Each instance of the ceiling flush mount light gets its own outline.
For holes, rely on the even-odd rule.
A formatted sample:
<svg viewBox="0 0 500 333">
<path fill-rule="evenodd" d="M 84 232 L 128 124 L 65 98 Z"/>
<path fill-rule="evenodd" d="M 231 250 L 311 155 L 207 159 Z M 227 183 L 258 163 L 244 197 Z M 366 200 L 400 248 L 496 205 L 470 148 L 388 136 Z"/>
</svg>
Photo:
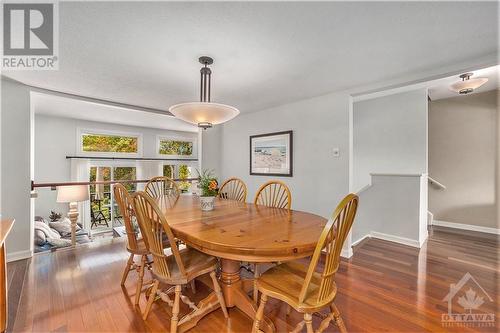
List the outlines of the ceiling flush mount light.
<svg viewBox="0 0 500 333">
<path fill-rule="evenodd" d="M 201 75 L 200 90 L 200 102 L 193 102 L 177 104 L 170 107 L 169 110 L 175 117 L 190 123 L 195 124 L 199 127 L 205 129 L 210 128 L 214 125 L 226 122 L 234 118 L 240 113 L 237 108 L 227 105 L 216 103 L 212 103 L 210 98 L 211 88 L 211 77 L 212 71 L 208 66 L 213 64 L 213 59 L 206 56 L 199 57 L 199 61 L 203 66 L 200 71 Z"/>
<path fill-rule="evenodd" d="M 456 92 L 460 94 L 467 94 L 473 92 L 475 88 L 476 89 L 485 84 L 488 80 L 488 78 L 472 78 L 470 77 L 474 74 L 472 73 L 466 73 L 459 76 L 459 77 L 463 80 L 453 84 L 450 86 L 450 90 Z"/>
</svg>

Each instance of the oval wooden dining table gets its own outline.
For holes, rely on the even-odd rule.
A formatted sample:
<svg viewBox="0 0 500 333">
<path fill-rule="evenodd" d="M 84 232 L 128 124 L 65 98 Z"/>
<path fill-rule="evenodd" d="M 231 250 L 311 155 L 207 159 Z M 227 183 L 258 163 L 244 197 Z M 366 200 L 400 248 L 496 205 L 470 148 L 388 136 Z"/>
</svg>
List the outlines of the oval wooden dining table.
<svg viewBox="0 0 500 333">
<path fill-rule="evenodd" d="M 257 306 L 247 294 L 253 289 L 253 280 L 240 277 L 240 266 L 242 261 L 257 263 L 266 263 L 291 260 L 310 256 L 313 252 L 319 237 L 327 220 L 317 215 L 301 211 L 281 209 L 216 198 L 214 211 L 201 211 L 199 201 L 199 197 L 194 195 L 181 195 L 174 205 L 170 200 L 158 200 L 159 205 L 176 237 L 191 247 L 221 259 L 221 284 L 227 308 L 236 307 L 247 315 L 253 320 L 257 310 Z M 265 317 L 261 325 L 261 330 L 265 332 L 275 332 L 276 330 L 271 320 Z M 210 311 L 216 308 L 217 304 L 215 297 L 213 301 L 205 300 L 206 304 L 212 304 Z M 194 319 L 186 328 L 192 327 L 202 318 L 201 314 Z M 208 311 L 203 311 L 204 316 Z"/>
</svg>

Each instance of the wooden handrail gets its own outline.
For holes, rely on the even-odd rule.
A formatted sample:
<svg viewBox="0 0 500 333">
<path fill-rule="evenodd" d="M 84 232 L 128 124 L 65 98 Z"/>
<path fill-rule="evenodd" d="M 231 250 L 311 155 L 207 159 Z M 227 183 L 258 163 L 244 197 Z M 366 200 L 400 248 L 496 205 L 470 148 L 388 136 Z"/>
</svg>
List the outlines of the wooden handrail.
<svg viewBox="0 0 500 333">
<path fill-rule="evenodd" d="M 116 157 L 96 156 L 66 156 L 66 159 L 77 159 L 100 160 L 120 160 L 143 161 L 176 161 L 195 162 L 199 160 L 196 158 L 154 158 L 132 157 Z"/>
<path fill-rule="evenodd" d="M 92 181 L 82 182 L 84 181 L 76 182 L 63 182 L 41 183 L 35 183 L 33 180 L 31 183 L 31 188 L 32 192 L 35 188 L 42 188 L 49 187 L 55 191 L 56 187 L 62 186 L 85 185 L 109 185 L 121 183 L 121 184 L 126 183 L 146 183 L 150 180 L 148 179 L 144 180 L 125 180 L 103 181 Z M 199 180 L 199 178 L 177 178 L 173 181 L 186 182 L 191 182 Z"/>
</svg>

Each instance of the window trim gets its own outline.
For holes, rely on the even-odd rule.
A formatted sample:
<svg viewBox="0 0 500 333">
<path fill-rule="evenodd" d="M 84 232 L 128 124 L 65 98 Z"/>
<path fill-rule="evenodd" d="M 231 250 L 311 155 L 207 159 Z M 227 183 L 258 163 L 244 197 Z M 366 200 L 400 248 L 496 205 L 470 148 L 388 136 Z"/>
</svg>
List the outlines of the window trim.
<svg viewBox="0 0 500 333">
<path fill-rule="evenodd" d="M 156 155 L 157 157 L 177 159 L 190 159 L 198 156 L 198 153 L 197 138 L 186 137 L 180 136 L 160 135 L 156 135 Z M 193 146 L 192 153 L 189 155 L 174 155 L 160 154 L 160 142 L 163 140 L 170 140 L 190 142 L 194 145 Z"/>
<path fill-rule="evenodd" d="M 109 130 L 94 129 L 78 128 L 77 141 L 77 151 L 83 156 L 108 157 L 143 157 L 143 134 L 135 132 L 115 131 Z M 137 153 L 115 152 L 89 152 L 83 150 L 83 135 L 87 134 L 93 135 L 110 136 L 116 136 L 133 137 L 137 138 Z"/>
</svg>

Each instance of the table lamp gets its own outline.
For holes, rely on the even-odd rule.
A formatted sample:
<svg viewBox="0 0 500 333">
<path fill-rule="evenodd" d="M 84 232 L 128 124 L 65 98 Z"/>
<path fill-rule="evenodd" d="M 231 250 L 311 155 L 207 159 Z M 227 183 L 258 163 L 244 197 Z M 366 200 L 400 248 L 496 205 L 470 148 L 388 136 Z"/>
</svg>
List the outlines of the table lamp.
<svg viewBox="0 0 500 333">
<path fill-rule="evenodd" d="M 57 203 L 69 203 L 69 208 L 68 217 L 71 222 L 71 239 L 72 245 L 76 245 L 76 226 L 79 213 L 77 209 L 77 202 L 85 201 L 89 199 L 89 194 L 88 185 L 73 185 L 69 186 L 59 186 L 57 189 Z"/>
</svg>

